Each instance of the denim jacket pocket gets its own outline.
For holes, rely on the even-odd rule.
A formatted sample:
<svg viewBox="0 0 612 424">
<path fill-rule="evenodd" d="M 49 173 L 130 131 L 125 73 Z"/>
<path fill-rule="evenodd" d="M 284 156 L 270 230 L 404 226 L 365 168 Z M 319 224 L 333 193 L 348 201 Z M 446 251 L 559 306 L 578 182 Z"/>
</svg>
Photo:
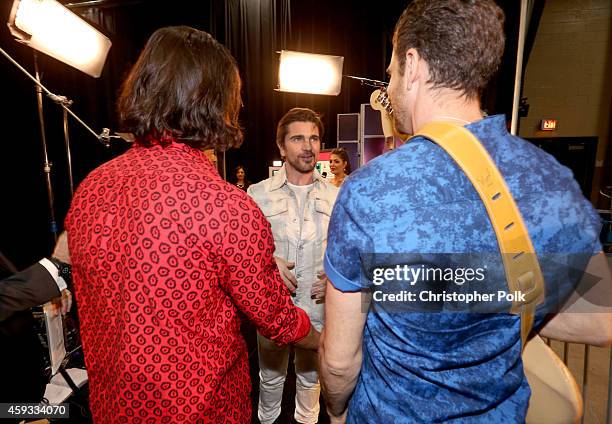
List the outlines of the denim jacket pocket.
<svg viewBox="0 0 612 424">
<path fill-rule="evenodd" d="M 327 232 L 327 228 L 331 215 L 333 207 L 333 203 L 326 199 L 318 198 L 315 201 L 315 208 L 316 212 L 320 215 L 322 219 L 322 223 L 324 223 L 324 227 L 323 229 L 326 234 Z"/>
<path fill-rule="evenodd" d="M 271 226 L 275 244 L 275 256 L 279 256 L 285 258 L 287 257 L 287 245 L 286 222 L 288 211 L 288 204 L 287 199 L 279 199 L 269 198 L 259 204 L 259 206 Z"/>
</svg>

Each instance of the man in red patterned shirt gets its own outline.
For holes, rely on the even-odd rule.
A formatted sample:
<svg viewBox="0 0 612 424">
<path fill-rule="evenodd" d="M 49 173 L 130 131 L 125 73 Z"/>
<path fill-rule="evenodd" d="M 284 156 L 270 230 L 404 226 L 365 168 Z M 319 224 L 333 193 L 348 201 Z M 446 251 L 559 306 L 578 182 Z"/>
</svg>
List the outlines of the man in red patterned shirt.
<svg viewBox="0 0 612 424">
<path fill-rule="evenodd" d="M 237 119 L 240 103 L 240 79 L 235 62 L 228 50 L 206 33 L 187 27 L 168 27 L 154 32 L 124 83 L 119 101 L 119 115 L 125 129 L 135 134 L 137 143 L 126 153 L 94 170 L 79 186 L 66 220 L 86 363 L 90 379 L 90 404 L 95 423 L 166 423 L 221 422 L 242 423 L 250 421 L 249 378 L 246 345 L 240 333 L 240 318 L 243 314 L 255 324 L 259 332 L 281 345 L 292 343 L 307 349 L 317 349 L 319 335 L 311 326 L 307 314 L 293 305 L 273 258 L 274 244 L 269 224 L 255 203 L 244 192 L 223 180 L 201 150 L 209 148 L 224 149 L 241 144 L 242 134 Z"/>
</svg>

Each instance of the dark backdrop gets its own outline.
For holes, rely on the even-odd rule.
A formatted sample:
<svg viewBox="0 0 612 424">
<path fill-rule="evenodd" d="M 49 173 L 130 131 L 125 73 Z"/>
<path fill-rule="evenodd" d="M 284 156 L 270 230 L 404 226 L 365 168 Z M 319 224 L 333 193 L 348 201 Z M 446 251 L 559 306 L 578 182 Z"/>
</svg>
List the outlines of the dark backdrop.
<svg viewBox="0 0 612 424">
<path fill-rule="evenodd" d="M 267 177 L 267 168 L 271 161 L 280 157 L 274 142 L 275 125 L 284 112 L 294 106 L 310 107 L 322 113 L 326 128 L 325 147 L 335 147 L 337 113 L 359 112 L 360 104 L 368 102 L 371 89 L 352 80 L 344 79 L 341 94 L 336 97 L 281 93 L 276 91 L 278 62 L 276 51 L 283 49 L 344 56 L 344 73 L 382 80 L 391 54 L 390 40 L 394 24 L 408 2 L 403 0 L 324 1 L 320 0 L 214 0 L 202 1 L 106 0 L 93 7 L 77 7 L 73 9 L 101 29 L 114 42 L 102 75 L 96 80 L 41 54 L 39 58 L 43 82 L 51 91 L 74 99 L 73 110 L 98 132 L 105 126 L 117 131 L 114 106 L 119 85 L 147 39 L 156 28 L 171 25 L 189 25 L 209 32 L 229 48 L 237 59 L 243 80 L 244 107 L 241 118 L 245 131 L 245 141 L 242 148 L 227 153 L 228 178 L 237 164 L 246 166 L 249 179 L 255 182 Z M 4 58 L 0 57 L 0 79 L 2 83 L 2 147 L 0 151 L 1 215 L 0 250 L 21 268 L 49 253 L 53 244 L 49 224 L 49 211 L 42 162 L 42 152 L 33 84 Z M 518 22 L 518 1 L 499 0 L 507 15 L 507 47 L 501 71 L 485 94 L 483 104 L 488 113 L 505 113 L 509 118 L 511 109 Z M 69 205 L 69 198 L 60 107 L 45 99 L 44 104 L 49 156 L 53 164 L 53 183 L 57 221 L 60 226 Z M 123 152 L 128 147 L 120 142 L 106 148 L 72 120 L 70 125 L 75 186 L 96 166 Z M 3 23 L 0 27 L 0 46 L 28 69 L 33 70 L 32 50 L 14 41 Z M 0 22 L 6 22 L 12 1 L 4 0 L 0 7 Z"/>
</svg>

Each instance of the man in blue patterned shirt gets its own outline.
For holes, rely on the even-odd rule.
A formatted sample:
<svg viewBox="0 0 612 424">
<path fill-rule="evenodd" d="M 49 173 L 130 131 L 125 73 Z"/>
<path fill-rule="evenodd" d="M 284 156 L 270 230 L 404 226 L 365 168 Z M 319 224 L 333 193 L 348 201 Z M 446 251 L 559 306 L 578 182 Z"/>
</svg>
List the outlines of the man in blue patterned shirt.
<svg viewBox="0 0 612 424">
<path fill-rule="evenodd" d="M 440 147 L 420 136 L 397 149 L 374 160 L 354 173 L 341 189 L 332 214 L 324 265 L 330 282 L 326 294 L 326 320 L 320 355 L 320 376 L 331 421 L 358 423 L 439 422 L 524 422 L 530 394 L 521 359 L 520 316 L 507 313 L 450 313 L 445 302 L 433 305 L 433 311 L 392 309 L 368 296 L 367 289 L 384 287 L 372 267 L 395 255 L 415 260 L 403 264 L 413 271 L 445 266 L 452 257 L 480 257 L 486 270 L 485 283 L 504 290 L 506 286 L 497 240 L 482 201 L 466 176 Z M 582 194 L 570 171 L 541 150 L 507 132 L 504 116 L 482 117 L 479 96 L 499 65 L 504 48 L 503 13 L 492 0 L 414 0 L 402 14 L 394 33 L 388 93 L 394 109 L 395 123 L 399 133 L 414 133 L 431 121 L 445 121 L 463 125 L 479 139 L 502 173 L 522 215 L 539 259 L 546 284 L 546 301 L 538 307 L 534 329 L 546 336 L 576 342 L 604 345 L 612 342 L 612 311 L 604 305 L 589 303 L 589 292 L 576 300 L 574 292 L 584 270 L 601 278 L 595 298 L 610 298 L 610 272 L 598 241 L 600 222 L 595 211 Z M 572 305 L 556 315 L 569 295 L 573 296 Z M 473 262 L 452 266 L 454 271 L 478 264 Z"/>
</svg>

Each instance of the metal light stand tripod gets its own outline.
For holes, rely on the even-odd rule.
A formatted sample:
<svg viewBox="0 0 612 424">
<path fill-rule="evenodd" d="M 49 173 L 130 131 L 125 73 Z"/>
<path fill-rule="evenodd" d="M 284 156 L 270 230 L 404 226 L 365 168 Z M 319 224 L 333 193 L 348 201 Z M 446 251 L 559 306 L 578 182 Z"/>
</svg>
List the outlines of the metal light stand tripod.
<svg viewBox="0 0 612 424">
<path fill-rule="evenodd" d="M 64 96 L 54 94 L 41 83 L 36 51 L 34 55 L 35 76 L 33 76 L 24 68 L 10 56 L 7 52 L 0 48 L 0 53 L 4 56 L 30 79 L 34 82 L 36 89 L 38 113 L 43 151 L 43 171 L 45 176 L 51 222 L 50 227 L 56 242 L 57 240 L 58 227 L 55 219 L 54 196 L 51 180 L 51 175 L 52 163 L 49 162 L 47 148 L 43 110 L 43 101 L 42 96 L 43 92 L 53 101 L 63 108 L 63 125 L 65 146 L 67 158 L 68 170 L 70 189 L 70 197 L 72 198 L 74 187 L 72 171 L 68 119 L 68 113 L 105 146 L 109 148 L 111 139 L 116 138 L 124 138 L 117 135 L 111 135 L 109 128 L 103 128 L 102 132 L 98 134 L 93 130 L 74 113 L 70 108 L 73 102 Z"/>
</svg>

